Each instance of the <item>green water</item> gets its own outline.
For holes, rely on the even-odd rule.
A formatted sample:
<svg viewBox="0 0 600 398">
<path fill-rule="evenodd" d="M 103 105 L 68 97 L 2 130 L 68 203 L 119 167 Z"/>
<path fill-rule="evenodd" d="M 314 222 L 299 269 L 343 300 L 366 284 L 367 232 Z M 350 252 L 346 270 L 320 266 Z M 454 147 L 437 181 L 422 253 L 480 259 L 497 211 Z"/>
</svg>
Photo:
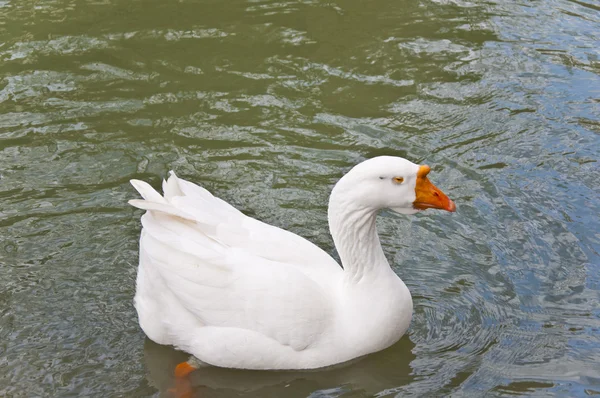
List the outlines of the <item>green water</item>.
<svg viewBox="0 0 600 398">
<path fill-rule="evenodd" d="M 434 0 L 412 1 L 267 1 L 0 0 L 0 397 L 83 396 L 105 397 L 164 396 L 173 385 L 172 370 L 186 354 L 148 342 L 139 327 L 132 303 L 141 212 L 125 204 L 137 195 L 127 181 L 134 177 L 157 185 L 169 170 L 202 185 L 248 214 L 302 235 L 334 254 L 326 223 L 326 201 L 332 185 L 349 168 L 364 158 L 393 153 L 432 166 L 431 180 L 458 203 L 457 213 L 430 212 L 409 218 L 382 212 L 378 229 L 389 261 L 413 293 L 415 313 L 409 333 L 394 347 L 344 367 L 318 372 L 250 372 L 210 369 L 192 376 L 197 397 L 540 396 L 586 396 L 600 393 L 600 4 L 595 0 L 499 1 Z"/>
</svg>

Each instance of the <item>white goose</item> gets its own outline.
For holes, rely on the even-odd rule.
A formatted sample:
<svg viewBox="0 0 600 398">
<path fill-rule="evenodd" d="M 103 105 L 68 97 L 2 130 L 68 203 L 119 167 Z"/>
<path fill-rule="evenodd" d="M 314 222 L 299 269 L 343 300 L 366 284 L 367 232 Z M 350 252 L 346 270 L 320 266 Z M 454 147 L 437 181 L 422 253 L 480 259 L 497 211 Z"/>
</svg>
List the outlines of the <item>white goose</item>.
<svg viewBox="0 0 600 398">
<path fill-rule="evenodd" d="M 163 183 L 164 197 L 143 181 L 131 180 L 132 184 L 145 200 L 129 200 L 131 205 L 148 211 L 143 215 L 135 304 L 141 328 L 150 339 L 160 344 L 173 345 L 197 358 L 199 362 L 221 367 L 249 369 L 305 369 L 325 367 L 384 349 L 398 341 L 408 328 L 412 315 L 412 298 L 403 282 L 391 269 L 384 255 L 376 229 L 376 213 L 384 207 L 403 214 L 413 214 L 430 207 L 455 212 L 455 204 L 428 180 L 429 167 L 417 165 L 403 158 L 383 156 L 364 161 L 353 168 L 333 187 L 329 202 L 328 218 L 331 234 L 341 259 L 343 268 L 323 250 L 297 235 L 246 216 L 228 204 L 197 185 L 178 178 L 174 173 Z M 178 366 L 181 375 L 194 369 L 198 361 L 189 361 Z"/>
</svg>

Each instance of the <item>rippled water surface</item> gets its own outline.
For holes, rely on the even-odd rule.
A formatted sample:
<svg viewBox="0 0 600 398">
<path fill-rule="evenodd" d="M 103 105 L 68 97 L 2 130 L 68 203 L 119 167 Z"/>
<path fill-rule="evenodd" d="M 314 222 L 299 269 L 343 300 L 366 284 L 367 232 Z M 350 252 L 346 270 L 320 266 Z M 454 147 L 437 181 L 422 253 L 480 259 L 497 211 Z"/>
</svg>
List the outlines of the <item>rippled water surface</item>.
<svg viewBox="0 0 600 398">
<path fill-rule="evenodd" d="M 127 182 L 134 177 L 157 185 L 169 170 L 201 184 L 250 215 L 305 236 L 334 254 L 326 223 L 326 202 L 331 186 L 350 167 L 365 158 L 391 153 L 433 166 L 432 180 L 457 202 L 458 213 L 430 212 L 409 218 L 383 212 L 378 227 L 388 259 L 414 294 L 415 315 L 409 333 L 394 347 L 346 366 L 318 372 L 251 372 L 211 369 L 193 376 L 194 393 L 201 397 L 534 396 L 586 396 L 600 393 L 600 5 L 596 0 L 492 1 L 434 0 L 412 1 L 268 1 L 0 0 L 0 396 L 162 396 L 173 386 L 172 370 L 186 355 L 145 340 L 132 305 L 141 212 L 125 204 L 137 195 Z"/>
</svg>

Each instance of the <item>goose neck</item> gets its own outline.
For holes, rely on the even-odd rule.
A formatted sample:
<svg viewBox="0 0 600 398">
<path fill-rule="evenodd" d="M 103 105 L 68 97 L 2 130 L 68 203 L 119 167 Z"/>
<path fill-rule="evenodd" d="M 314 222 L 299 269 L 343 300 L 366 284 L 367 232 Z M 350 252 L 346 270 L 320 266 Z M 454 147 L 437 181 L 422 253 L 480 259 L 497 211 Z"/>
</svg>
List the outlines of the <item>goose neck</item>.
<svg viewBox="0 0 600 398">
<path fill-rule="evenodd" d="M 353 201 L 345 200 L 334 191 L 330 199 L 328 214 L 329 227 L 344 270 L 346 282 L 357 284 L 364 280 L 379 276 L 384 272 L 390 272 L 391 270 L 383 252 L 377 232 L 376 225 L 377 209 L 362 206 Z"/>
</svg>

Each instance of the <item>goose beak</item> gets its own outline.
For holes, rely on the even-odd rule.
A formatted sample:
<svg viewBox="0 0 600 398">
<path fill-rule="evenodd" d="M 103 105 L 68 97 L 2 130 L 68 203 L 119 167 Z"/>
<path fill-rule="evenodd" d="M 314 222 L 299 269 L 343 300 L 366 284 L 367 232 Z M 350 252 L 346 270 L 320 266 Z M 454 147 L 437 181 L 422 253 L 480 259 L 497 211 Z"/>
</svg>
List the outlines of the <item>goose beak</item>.
<svg viewBox="0 0 600 398">
<path fill-rule="evenodd" d="M 430 167 L 426 165 L 422 165 L 418 170 L 416 184 L 415 188 L 416 198 L 413 204 L 414 209 L 423 210 L 430 208 L 440 209 L 452 212 L 456 211 L 456 204 L 444 194 L 441 190 L 431 183 L 427 177 L 427 175 L 430 171 Z"/>
</svg>

